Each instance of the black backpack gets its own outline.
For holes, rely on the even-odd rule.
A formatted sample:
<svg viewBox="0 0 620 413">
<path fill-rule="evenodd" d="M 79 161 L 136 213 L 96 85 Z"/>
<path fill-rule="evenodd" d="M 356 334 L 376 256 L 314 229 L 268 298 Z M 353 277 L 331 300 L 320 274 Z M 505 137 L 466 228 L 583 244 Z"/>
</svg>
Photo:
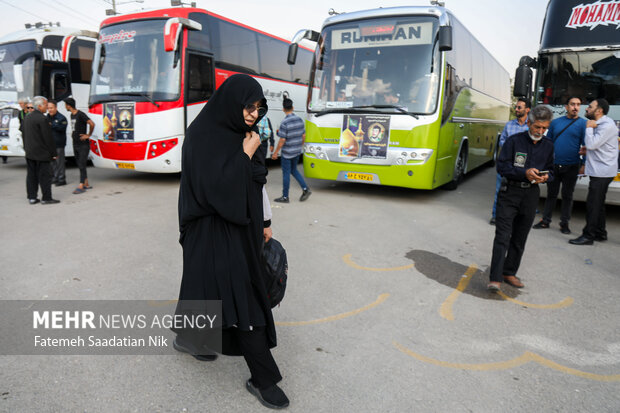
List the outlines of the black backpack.
<svg viewBox="0 0 620 413">
<path fill-rule="evenodd" d="M 287 282 L 288 266 L 286 252 L 281 243 L 272 237 L 264 246 L 263 251 L 263 257 L 265 284 L 266 289 L 270 303 L 272 308 L 278 305 L 282 300 L 284 296 Z"/>
</svg>

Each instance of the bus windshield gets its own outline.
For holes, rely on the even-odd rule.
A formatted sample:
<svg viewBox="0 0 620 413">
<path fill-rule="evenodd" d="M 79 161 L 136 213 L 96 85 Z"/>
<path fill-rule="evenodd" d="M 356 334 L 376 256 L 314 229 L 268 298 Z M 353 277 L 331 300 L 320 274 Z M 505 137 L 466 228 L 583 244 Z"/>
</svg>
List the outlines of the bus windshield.
<svg viewBox="0 0 620 413">
<path fill-rule="evenodd" d="M 164 48 L 164 27 L 166 19 L 129 22 L 101 28 L 93 62 L 93 74 L 90 93 L 90 105 L 99 102 L 119 100 L 145 100 L 162 101 L 178 99 L 180 91 L 180 52 L 166 52 Z"/>
<path fill-rule="evenodd" d="M 17 91 L 17 87 L 14 76 L 14 61 L 27 53 L 35 52 L 35 41 L 23 41 L 21 42 L 9 43 L 0 45 L 0 101 L 9 102 L 15 101 L 19 98 L 32 98 L 35 93 L 34 83 L 35 71 L 35 59 L 34 55 L 23 61 L 22 66 L 22 74 L 24 85 L 24 90 L 20 92 Z"/>
<path fill-rule="evenodd" d="M 310 90 L 312 90 L 308 109 L 312 112 L 317 112 L 340 108 L 371 107 L 404 109 L 407 113 L 428 114 L 436 111 L 440 70 L 437 42 L 438 19 L 434 17 L 411 17 L 381 18 L 335 24 L 325 28 L 316 50 Z"/>
<path fill-rule="evenodd" d="M 537 102 L 555 105 L 564 105 L 570 96 L 576 96 L 589 101 L 596 98 L 604 98 L 612 105 L 620 105 L 620 51 L 608 51 L 570 52 L 541 55 L 539 67 L 539 80 L 537 98 Z"/>
</svg>

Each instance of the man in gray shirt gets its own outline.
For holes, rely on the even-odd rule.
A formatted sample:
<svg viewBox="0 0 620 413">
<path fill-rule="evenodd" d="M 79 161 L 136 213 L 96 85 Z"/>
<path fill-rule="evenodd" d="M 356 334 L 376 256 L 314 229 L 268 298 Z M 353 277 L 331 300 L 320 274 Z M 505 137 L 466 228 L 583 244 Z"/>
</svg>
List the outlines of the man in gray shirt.
<svg viewBox="0 0 620 413">
<path fill-rule="evenodd" d="M 609 105 L 605 99 L 600 98 L 591 102 L 586 111 L 586 117 L 588 121 L 586 125 L 585 143 L 586 149 L 586 165 L 585 172 L 590 178 L 586 207 L 586 224 L 580 237 L 568 242 L 575 245 L 592 245 L 594 241 L 607 241 L 607 235 L 605 217 L 605 199 L 609 185 L 617 174 L 618 162 L 618 129 L 614 121 L 607 116 Z"/>
</svg>

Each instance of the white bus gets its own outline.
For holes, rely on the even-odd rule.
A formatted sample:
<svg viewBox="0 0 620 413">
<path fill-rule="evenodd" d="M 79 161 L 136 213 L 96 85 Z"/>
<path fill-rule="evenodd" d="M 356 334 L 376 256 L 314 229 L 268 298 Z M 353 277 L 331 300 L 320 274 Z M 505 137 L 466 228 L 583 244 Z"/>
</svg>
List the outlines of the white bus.
<svg viewBox="0 0 620 413">
<path fill-rule="evenodd" d="M 96 37 L 96 32 L 60 27 L 35 27 L 12 33 L 0 38 L 0 156 L 24 156 L 23 141 L 19 126 L 18 114 L 20 109 L 17 103 L 20 98 L 31 99 L 38 95 L 59 101 L 71 96 L 76 100 L 78 108 L 87 111 L 88 95 Z M 67 145 L 65 149 L 66 156 L 73 156 L 73 151 L 70 126 L 67 130 Z M 70 115 L 66 110 L 63 103 L 57 109 L 70 120 Z"/>
</svg>

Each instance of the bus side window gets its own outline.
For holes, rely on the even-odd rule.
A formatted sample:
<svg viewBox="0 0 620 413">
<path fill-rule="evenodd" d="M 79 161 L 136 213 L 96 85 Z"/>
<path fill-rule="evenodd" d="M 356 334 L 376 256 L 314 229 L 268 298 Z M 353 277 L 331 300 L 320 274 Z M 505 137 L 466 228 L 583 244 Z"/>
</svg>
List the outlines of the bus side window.
<svg viewBox="0 0 620 413">
<path fill-rule="evenodd" d="M 190 53 L 189 58 L 187 81 L 188 88 L 187 103 L 203 102 L 207 100 L 212 96 L 214 89 L 214 76 L 213 61 L 212 57 L 198 54 Z"/>
<path fill-rule="evenodd" d="M 455 70 L 449 63 L 447 66 L 446 85 L 445 83 L 444 102 L 442 116 L 442 124 L 446 122 L 451 115 L 455 104 L 458 91 L 457 80 L 455 76 Z"/>
</svg>

